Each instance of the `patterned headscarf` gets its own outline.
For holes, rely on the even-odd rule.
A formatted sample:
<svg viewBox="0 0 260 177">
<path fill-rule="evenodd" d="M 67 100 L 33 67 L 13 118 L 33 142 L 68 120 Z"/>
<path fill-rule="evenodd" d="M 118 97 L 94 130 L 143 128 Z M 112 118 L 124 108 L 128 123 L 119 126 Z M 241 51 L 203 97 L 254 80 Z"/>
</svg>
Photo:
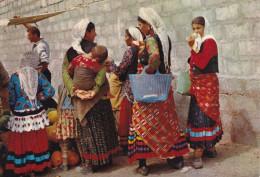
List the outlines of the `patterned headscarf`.
<svg viewBox="0 0 260 177">
<path fill-rule="evenodd" d="M 144 20 L 149 23 L 154 31 L 159 37 L 161 41 L 164 55 L 164 61 L 166 68 L 169 68 L 168 58 L 169 46 L 169 42 L 168 37 L 166 32 L 166 28 L 164 23 L 160 16 L 151 8 L 140 8 L 139 11 L 139 17 L 140 17 Z"/>
<path fill-rule="evenodd" d="M 90 22 L 91 21 L 87 18 L 85 19 L 83 19 L 78 22 L 74 27 L 72 31 L 72 36 L 73 40 L 72 45 L 73 49 L 77 51 L 78 54 L 83 54 L 85 53 L 82 49 L 80 44 L 85 35 L 86 30 L 88 25 Z"/>
<path fill-rule="evenodd" d="M 31 103 L 32 107 L 36 107 L 37 103 L 36 96 L 38 88 L 38 72 L 36 69 L 36 68 L 38 65 L 39 59 L 39 55 L 35 52 L 27 52 L 23 54 L 23 56 L 20 61 L 20 65 L 19 67 L 20 69 L 18 73 L 21 87 L 25 92 L 29 99 Z"/>
<path fill-rule="evenodd" d="M 131 36 L 133 37 L 134 41 L 143 41 L 143 37 L 141 32 L 140 31 L 140 30 L 135 27 L 132 27 L 128 28 L 128 30 Z"/>
</svg>

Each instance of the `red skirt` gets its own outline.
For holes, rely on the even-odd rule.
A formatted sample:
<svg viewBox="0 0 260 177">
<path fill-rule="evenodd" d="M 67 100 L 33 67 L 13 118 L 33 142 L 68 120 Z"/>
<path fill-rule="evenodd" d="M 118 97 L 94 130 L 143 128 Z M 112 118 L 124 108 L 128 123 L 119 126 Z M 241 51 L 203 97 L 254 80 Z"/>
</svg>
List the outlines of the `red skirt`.
<svg viewBox="0 0 260 177">
<path fill-rule="evenodd" d="M 46 129 L 44 129 L 46 128 L 35 131 L 25 132 L 20 133 L 18 132 L 11 132 L 10 137 L 10 141 L 9 141 L 7 161 L 6 166 L 6 170 L 11 170 L 16 174 L 28 174 L 31 172 L 39 172 L 43 171 L 46 167 L 50 167 L 51 165 L 50 159 L 50 155 Z"/>
</svg>

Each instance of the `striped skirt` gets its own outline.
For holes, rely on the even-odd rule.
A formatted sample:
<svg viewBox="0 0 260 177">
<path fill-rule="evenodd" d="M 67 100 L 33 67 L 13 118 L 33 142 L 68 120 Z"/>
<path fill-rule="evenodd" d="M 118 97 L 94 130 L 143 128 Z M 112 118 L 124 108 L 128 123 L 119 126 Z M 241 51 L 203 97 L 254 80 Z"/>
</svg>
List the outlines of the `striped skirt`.
<svg viewBox="0 0 260 177">
<path fill-rule="evenodd" d="M 141 137 L 137 134 L 133 125 L 131 123 L 129 130 L 129 137 L 128 144 L 129 142 L 128 149 L 128 163 L 131 163 L 139 159 L 147 159 L 156 157 L 160 157 L 157 153 L 153 152 L 153 150 L 147 145 L 145 143 Z M 186 142 L 185 134 L 183 133 L 182 132 L 178 140 L 170 149 L 166 154 L 167 155 L 161 158 L 169 158 L 182 156 L 189 152 L 189 150 L 188 146 Z"/>
<path fill-rule="evenodd" d="M 190 145 L 190 147 L 194 149 L 199 148 L 212 148 L 215 144 L 221 140 L 223 133 L 221 122 L 219 123 L 218 123 L 207 116 L 201 109 L 198 104 L 195 96 L 191 96 L 189 112 L 188 116 L 186 133 L 187 141 Z"/>
<path fill-rule="evenodd" d="M 46 129 L 44 128 L 45 129 L 33 130 L 29 132 L 23 131 L 22 133 L 16 132 L 11 132 L 10 137 L 10 141 L 9 141 L 7 161 L 6 166 L 6 170 L 10 172 L 11 173 L 23 175 L 27 175 L 31 172 L 39 172 L 43 171 L 46 167 L 51 167 L 49 147 L 47 137 Z"/>
</svg>

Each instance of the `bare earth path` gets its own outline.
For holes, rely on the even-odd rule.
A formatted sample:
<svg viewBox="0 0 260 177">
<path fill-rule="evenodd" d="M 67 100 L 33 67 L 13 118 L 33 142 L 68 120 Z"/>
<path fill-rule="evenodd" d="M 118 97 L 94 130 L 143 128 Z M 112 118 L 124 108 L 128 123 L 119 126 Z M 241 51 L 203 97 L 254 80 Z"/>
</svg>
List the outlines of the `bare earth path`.
<svg viewBox="0 0 260 177">
<path fill-rule="evenodd" d="M 221 141 L 217 146 L 217 150 L 218 154 L 216 158 L 203 158 L 203 163 L 204 167 L 201 169 L 193 169 L 191 166 L 192 158 L 190 153 L 184 157 L 185 159 L 185 167 L 181 170 L 175 170 L 170 168 L 167 165 L 165 160 L 156 158 L 147 160 L 147 162 L 150 169 L 150 174 L 147 176 L 155 177 L 159 176 L 166 177 L 260 177 L 260 148 L 247 145 L 233 144 L 226 142 Z M 44 175 L 40 175 L 40 177 L 83 177 L 87 176 L 100 177 L 121 177 L 142 176 L 142 175 L 133 173 L 133 169 L 137 167 L 137 161 L 133 164 L 128 164 L 126 155 L 113 159 L 113 165 L 100 171 L 96 173 L 92 173 L 84 174 L 76 172 L 76 168 L 74 167 L 68 171 L 64 172 L 59 169 L 52 169 L 49 173 Z"/>
</svg>

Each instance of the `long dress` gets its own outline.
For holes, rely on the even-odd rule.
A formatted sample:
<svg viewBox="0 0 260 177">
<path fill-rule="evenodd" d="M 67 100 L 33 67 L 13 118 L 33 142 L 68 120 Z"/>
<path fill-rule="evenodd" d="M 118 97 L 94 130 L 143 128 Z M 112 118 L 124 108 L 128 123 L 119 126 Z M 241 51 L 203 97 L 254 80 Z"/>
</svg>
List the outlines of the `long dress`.
<svg viewBox="0 0 260 177">
<path fill-rule="evenodd" d="M 123 58 L 119 65 L 120 66 L 116 66 L 114 62 L 110 63 L 110 71 L 118 75 L 120 80 L 123 81 L 122 90 L 122 94 L 123 96 L 121 106 L 120 116 L 119 123 L 119 127 L 120 145 L 123 146 L 127 146 L 128 144 L 129 128 L 130 123 L 131 125 L 132 113 L 132 109 L 134 98 L 131 88 L 129 80 L 129 74 L 135 74 L 137 73 L 138 53 L 139 50 L 135 47 L 130 47 L 130 48 L 126 50 L 123 56 Z"/>
<path fill-rule="evenodd" d="M 217 58 L 218 54 L 217 46 L 216 42 L 212 39 L 206 39 L 201 48 L 199 54 L 192 51 L 191 55 L 190 64 L 190 69 L 191 87 L 190 91 L 192 95 L 191 97 L 188 117 L 187 126 L 186 132 L 187 140 L 190 144 L 190 147 L 194 149 L 199 148 L 204 148 L 208 149 L 213 147 L 215 144 L 221 140 L 223 132 L 222 125 L 220 117 L 219 108 L 219 82 L 216 73 L 218 70 Z"/>
<path fill-rule="evenodd" d="M 24 91 L 21 87 L 18 73 L 16 73 L 11 76 L 11 83 L 9 86 L 9 100 L 13 115 L 10 118 L 7 127 L 11 130 L 6 167 L 6 170 L 12 171 L 16 174 L 28 174 L 31 172 L 38 172 L 42 171 L 47 167 L 51 166 L 49 149 L 46 130 L 45 127 L 49 125 L 49 121 L 44 110 L 42 105 L 40 101 L 45 100 L 52 97 L 55 93 L 54 88 L 50 84 L 47 79 L 42 73 L 38 73 L 38 88 L 43 91 L 37 93 L 37 104 L 35 108 L 33 108 L 30 102 L 28 97 Z"/>
<path fill-rule="evenodd" d="M 133 111 L 132 124 L 130 125 L 128 143 L 128 162 L 131 163 L 138 159 L 147 159 L 155 157 L 171 158 L 176 157 L 182 156 L 190 151 L 186 142 L 185 134 L 181 130 L 178 121 L 178 117 L 175 111 L 175 107 L 172 88 L 170 90 L 168 97 L 164 102 L 153 103 L 149 103 L 139 102 L 135 100 L 133 106 Z M 160 44 L 160 40 L 158 40 L 157 36 L 150 36 L 146 39 L 146 43 L 147 55 L 142 50 L 140 53 L 140 57 L 141 63 L 138 64 L 139 69 L 139 73 L 142 72 L 145 63 L 154 68 L 158 68 L 161 73 L 165 73 L 166 71 L 163 62 L 162 55 L 163 57 L 162 51 L 163 52 Z M 143 62 L 142 63 L 143 57 L 149 57 L 147 63 Z"/>
<path fill-rule="evenodd" d="M 117 133 L 112 109 L 110 101 L 107 99 L 101 99 L 88 111 L 83 120 L 86 121 L 86 125 L 84 127 L 77 118 L 77 130 L 81 148 L 83 152 L 83 155 L 87 163 L 98 166 L 102 166 L 111 162 L 111 157 L 116 155 L 120 148 L 117 138 Z M 64 61 L 63 70 L 63 80 L 65 85 L 71 96 L 74 96 L 73 87 L 75 88 L 71 77 L 69 76 L 68 71 L 69 64 L 74 58 L 78 56 L 77 52 L 71 48 L 70 48 L 67 53 L 66 61 Z M 105 80 L 105 75 L 106 71 L 103 67 L 97 74 L 95 80 L 95 86 L 93 90 L 97 92 L 99 91 Z M 96 44 L 84 40 L 81 42 L 81 46 L 84 52 L 89 53 Z"/>
</svg>

